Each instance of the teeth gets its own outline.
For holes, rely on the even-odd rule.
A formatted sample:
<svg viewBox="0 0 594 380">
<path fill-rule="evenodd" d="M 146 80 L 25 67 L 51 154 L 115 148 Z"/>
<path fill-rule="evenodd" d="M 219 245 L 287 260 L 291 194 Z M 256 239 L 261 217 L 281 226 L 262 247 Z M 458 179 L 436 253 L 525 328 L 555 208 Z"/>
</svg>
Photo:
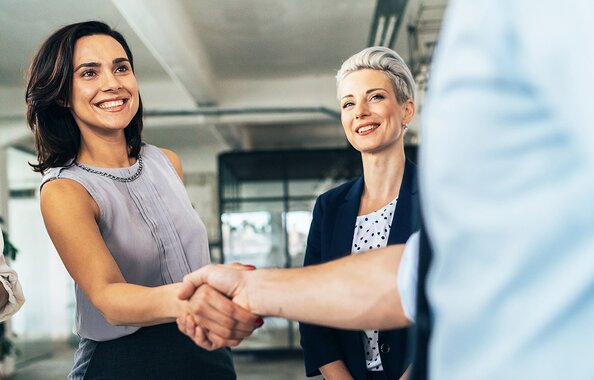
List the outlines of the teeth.
<svg viewBox="0 0 594 380">
<path fill-rule="evenodd" d="M 370 125 L 359 128 L 357 131 L 359 133 L 367 132 L 368 131 L 379 127 L 379 125 L 375 124 L 374 125 Z"/>
<path fill-rule="evenodd" d="M 120 106 L 124 104 L 124 100 L 117 100 L 115 101 L 110 101 L 102 103 L 99 106 L 99 108 L 108 108 Z"/>
</svg>

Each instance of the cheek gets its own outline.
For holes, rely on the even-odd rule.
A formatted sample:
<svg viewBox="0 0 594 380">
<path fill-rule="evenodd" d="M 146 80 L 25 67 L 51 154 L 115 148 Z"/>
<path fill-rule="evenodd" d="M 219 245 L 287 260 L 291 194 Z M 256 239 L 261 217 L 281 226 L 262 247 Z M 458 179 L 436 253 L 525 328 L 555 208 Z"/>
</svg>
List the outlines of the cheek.
<svg viewBox="0 0 594 380">
<path fill-rule="evenodd" d="M 126 81 L 125 85 L 124 86 L 130 94 L 132 96 L 133 102 L 131 105 L 131 110 L 135 113 L 138 111 L 139 107 L 140 100 L 139 95 L 139 91 L 137 82 L 134 77 L 133 77 Z"/>
<path fill-rule="evenodd" d="M 349 113 L 348 112 L 342 111 L 341 114 L 341 124 L 346 134 L 347 133 L 348 134 L 351 130 L 352 118 L 351 118 Z"/>
<path fill-rule="evenodd" d="M 73 85 L 71 93 L 71 99 L 70 101 L 72 105 L 77 104 L 81 104 L 90 102 L 93 98 L 95 93 L 94 89 L 89 86 Z"/>
</svg>

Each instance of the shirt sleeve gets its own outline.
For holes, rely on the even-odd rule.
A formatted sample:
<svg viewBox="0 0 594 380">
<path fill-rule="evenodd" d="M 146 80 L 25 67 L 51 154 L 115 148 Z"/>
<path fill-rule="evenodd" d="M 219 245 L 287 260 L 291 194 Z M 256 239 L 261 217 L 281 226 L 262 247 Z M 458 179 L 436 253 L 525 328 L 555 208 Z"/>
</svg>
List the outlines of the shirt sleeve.
<svg viewBox="0 0 594 380">
<path fill-rule="evenodd" d="M 24 295 L 20 284 L 18 280 L 18 276 L 15 270 L 9 267 L 6 263 L 3 253 L 0 256 L 0 282 L 8 294 L 8 302 L 4 307 L 0 309 L 0 322 L 5 320 L 17 312 L 25 302 Z M 0 246 L 3 252 L 4 242 L 0 233 Z"/>
<path fill-rule="evenodd" d="M 413 234 L 408 239 L 403 253 L 398 271 L 398 276 L 397 280 L 399 293 L 403 310 L 405 315 L 411 322 L 415 322 L 416 312 L 417 274 L 418 275 L 420 233 L 418 231 Z"/>
</svg>

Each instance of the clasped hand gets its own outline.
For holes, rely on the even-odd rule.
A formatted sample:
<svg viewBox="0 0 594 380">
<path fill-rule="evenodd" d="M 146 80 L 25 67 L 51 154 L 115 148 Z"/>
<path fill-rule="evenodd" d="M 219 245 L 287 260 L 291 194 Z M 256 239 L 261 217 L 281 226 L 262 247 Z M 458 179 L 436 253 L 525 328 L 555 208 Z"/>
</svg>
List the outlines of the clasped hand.
<svg viewBox="0 0 594 380">
<path fill-rule="evenodd" d="M 186 300 L 185 313 L 176 319 L 179 330 L 188 336 L 199 346 L 208 350 L 214 350 L 225 346 L 232 347 L 237 346 L 257 328 L 263 325 L 262 318 L 250 312 L 251 308 L 245 287 L 245 275 L 256 267 L 235 263 L 227 265 L 209 265 L 185 276 L 178 297 L 182 300 Z"/>
</svg>

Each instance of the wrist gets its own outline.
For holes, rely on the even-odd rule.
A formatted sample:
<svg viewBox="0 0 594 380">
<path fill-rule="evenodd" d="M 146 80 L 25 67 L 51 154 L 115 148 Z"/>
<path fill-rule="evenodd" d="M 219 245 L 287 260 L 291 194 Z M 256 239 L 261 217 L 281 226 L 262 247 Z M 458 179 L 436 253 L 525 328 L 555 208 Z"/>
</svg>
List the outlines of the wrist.
<svg viewBox="0 0 594 380">
<path fill-rule="evenodd" d="M 260 281 L 261 273 L 265 270 L 254 270 L 252 271 L 246 271 L 243 277 L 243 284 L 240 286 L 243 288 L 240 292 L 244 295 L 245 299 L 246 309 L 257 315 L 267 315 L 265 310 L 263 310 L 261 303 L 258 296 L 259 292 L 253 290 L 262 286 Z"/>
<path fill-rule="evenodd" d="M 186 310 L 187 300 L 180 300 L 178 297 L 181 287 L 182 283 L 175 283 L 168 285 L 166 299 L 171 301 L 171 303 L 166 302 L 162 303 L 169 309 L 164 312 L 172 313 L 166 317 L 172 318 L 176 318 L 185 314 Z"/>
</svg>

